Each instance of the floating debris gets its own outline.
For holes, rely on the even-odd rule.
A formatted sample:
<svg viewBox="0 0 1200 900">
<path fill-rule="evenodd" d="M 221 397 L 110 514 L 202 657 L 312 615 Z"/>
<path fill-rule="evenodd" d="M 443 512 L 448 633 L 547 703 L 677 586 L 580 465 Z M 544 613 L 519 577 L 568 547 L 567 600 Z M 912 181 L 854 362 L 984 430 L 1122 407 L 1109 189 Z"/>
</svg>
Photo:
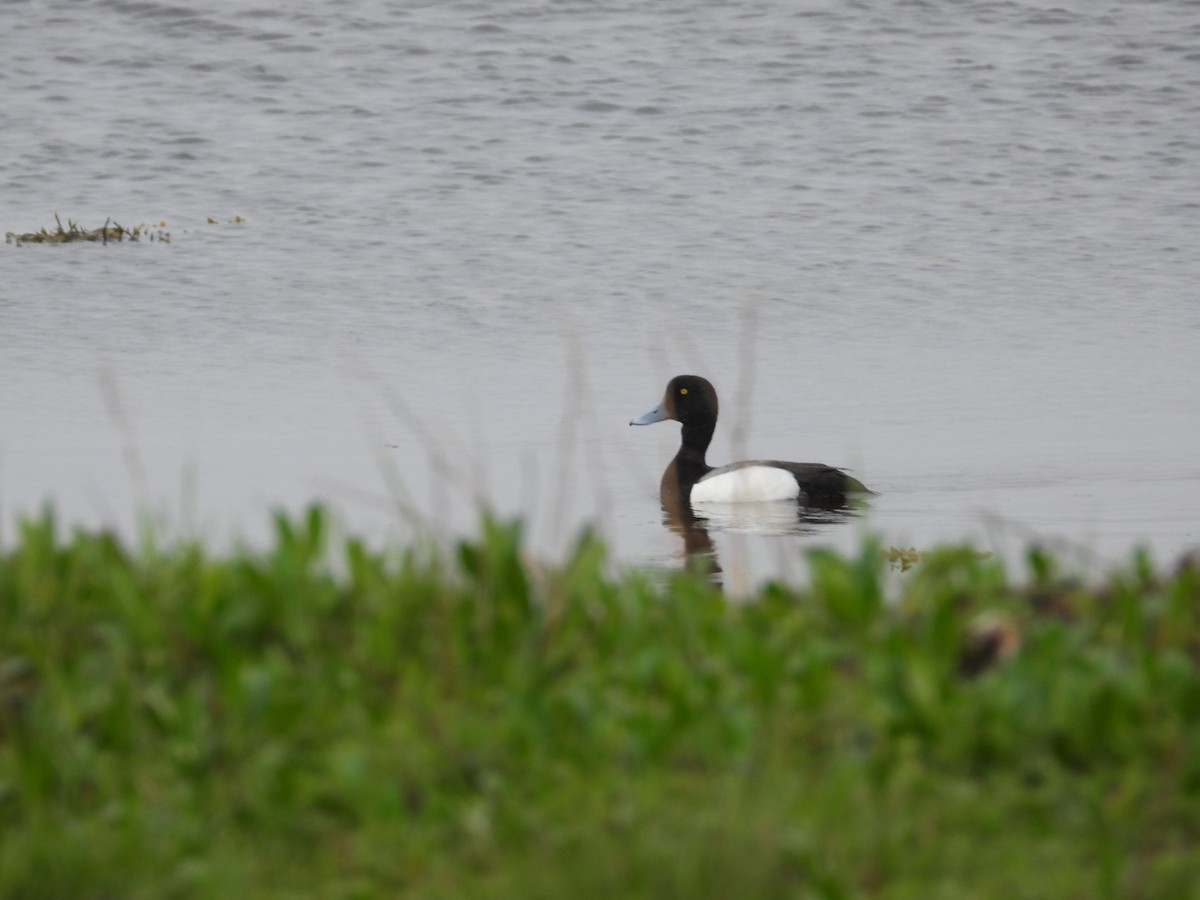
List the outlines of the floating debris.
<svg viewBox="0 0 1200 900">
<path fill-rule="evenodd" d="M 902 549 L 893 546 L 883 553 L 885 558 L 894 569 L 897 568 L 901 571 L 906 571 L 916 564 L 921 559 L 922 553 L 914 548 Z"/>
<path fill-rule="evenodd" d="M 881 553 L 891 567 L 905 573 L 928 555 L 929 551 L 920 551 L 913 547 L 904 549 L 893 546 Z M 976 559 L 989 559 L 993 555 L 991 551 L 972 551 Z"/>
<path fill-rule="evenodd" d="M 111 241 L 115 242 L 148 240 L 170 243 L 170 233 L 164 230 L 166 223 L 161 221 L 155 225 L 139 225 L 132 228 L 127 228 L 107 218 L 103 226 L 95 229 L 82 229 L 74 220 L 69 220 L 65 229 L 56 213 L 56 229 L 49 231 L 43 228 L 37 232 L 25 233 L 6 232 L 5 241 L 19 246 L 26 243 L 56 244 L 82 241 L 107 243 Z"/>
</svg>

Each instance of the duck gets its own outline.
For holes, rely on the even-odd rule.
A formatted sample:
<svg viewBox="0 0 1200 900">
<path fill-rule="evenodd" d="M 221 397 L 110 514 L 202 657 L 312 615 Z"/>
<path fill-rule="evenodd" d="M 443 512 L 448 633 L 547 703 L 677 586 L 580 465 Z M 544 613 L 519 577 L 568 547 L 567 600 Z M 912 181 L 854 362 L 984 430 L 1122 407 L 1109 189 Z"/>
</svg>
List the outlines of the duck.
<svg viewBox="0 0 1200 900">
<path fill-rule="evenodd" d="M 694 375 L 679 375 L 669 381 L 662 401 L 656 408 L 630 421 L 629 425 L 644 426 L 671 419 L 682 424 L 680 449 L 663 474 L 660 486 L 660 496 L 664 508 L 678 508 L 686 497 L 688 504 L 793 501 L 804 507 L 829 510 L 846 508 L 857 497 L 871 494 L 864 484 L 841 469 L 820 463 L 803 463 L 772 460 L 747 460 L 715 468 L 706 462 L 706 453 L 715 430 L 719 406 L 716 390 L 706 378 Z"/>
</svg>

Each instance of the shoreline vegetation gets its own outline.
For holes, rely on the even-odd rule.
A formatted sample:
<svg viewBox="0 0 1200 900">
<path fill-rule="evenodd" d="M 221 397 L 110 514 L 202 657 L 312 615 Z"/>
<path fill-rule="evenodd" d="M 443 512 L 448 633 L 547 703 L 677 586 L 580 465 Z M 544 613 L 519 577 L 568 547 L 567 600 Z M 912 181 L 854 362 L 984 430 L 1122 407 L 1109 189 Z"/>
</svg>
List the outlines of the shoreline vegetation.
<svg viewBox="0 0 1200 900">
<path fill-rule="evenodd" d="M 1030 550 L 1028 580 L 1014 582 L 1001 562 L 964 547 L 928 551 L 901 573 L 868 541 L 855 557 L 813 551 L 807 586 L 766 585 L 747 601 L 730 603 L 702 572 L 612 572 L 601 538 L 585 532 L 563 562 L 545 567 L 526 558 L 519 524 L 482 516 L 478 537 L 449 546 L 370 549 L 358 538 L 335 535 L 329 513 L 317 506 L 298 516 L 276 515 L 273 547 L 216 554 L 198 543 L 130 545 L 104 530 L 62 531 L 51 513 L 23 521 L 0 555 L 0 896 L 25 898 L 302 897 L 326 898 L 799 897 L 1194 897 L 1200 866 L 1200 569 L 1193 558 L 1163 570 L 1143 554 L 1087 585 L 1061 576 L 1052 555 Z"/>
</svg>

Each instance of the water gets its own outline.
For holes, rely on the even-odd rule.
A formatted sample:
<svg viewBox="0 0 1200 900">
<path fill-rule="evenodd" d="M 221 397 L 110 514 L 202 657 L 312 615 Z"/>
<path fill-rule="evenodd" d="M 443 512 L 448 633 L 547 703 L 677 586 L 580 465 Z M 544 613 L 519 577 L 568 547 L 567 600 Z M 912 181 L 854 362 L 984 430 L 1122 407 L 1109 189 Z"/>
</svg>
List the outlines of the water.
<svg viewBox="0 0 1200 900">
<path fill-rule="evenodd" d="M 902 546 L 967 539 L 1007 552 L 1030 540 L 1052 541 L 1108 561 L 1144 544 L 1165 561 L 1199 543 L 1200 253 L 1200 7 L 1188 2 L 1013 3 L 460 3 L 306 2 L 265 6 L 65 1 L 0 3 L 0 227 L 21 233 L 70 217 L 85 226 L 166 222 L 171 244 L 0 247 L 0 516 L 7 523 L 50 498 L 67 521 L 130 527 L 137 507 L 153 508 L 180 529 L 221 540 L 262 537 L 268 507 L 330 501 L 349 528 L 383 539 L 469 530 L 479 501 L 526 517 L 535 550 L 558 554 L 583 522 L 597 519 L 623 562 L 674 565 L 681 543 L 660 521 L 656 482 L 679 440 L 674 424 L 631 430 L 625 423 L 657 402 L 670 375 L 695 371 L 716 383 L 724 409 L 710 461 L 767 456 L 848 466 L 879 493 L 865 519 L 783 528 L 733 515 L 710 530 L 729 578 L 794 575 L 802 549 L 817 543 L 853 547 L 864 529 Z"/>
</svg>

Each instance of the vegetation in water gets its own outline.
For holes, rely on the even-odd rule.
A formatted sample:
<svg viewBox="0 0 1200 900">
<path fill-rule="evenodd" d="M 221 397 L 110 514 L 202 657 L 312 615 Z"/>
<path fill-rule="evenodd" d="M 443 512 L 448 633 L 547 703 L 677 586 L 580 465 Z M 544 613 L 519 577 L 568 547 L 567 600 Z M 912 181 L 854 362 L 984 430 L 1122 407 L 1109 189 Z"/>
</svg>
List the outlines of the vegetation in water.
<svg viewBox="0 0 1200 900">
<path fill-rule="evenodd" d="M 164 230 L 166 223 L 162 222 L 152 226 L 138 225 L 131 228 L 124 227 L 110 219 L 106 219 L 103 226 L 93 229 L 83 229 L 74 221 L 69 219 L 65 228 L 56 213 L 55 217 L 56 227 L 49 231 L 43 227 L 38 232 L 22 233 L 6 232 L 5 241 L 18 246 L 29 243 L 55 244 L 77 242 L 98 242 L 102 243 L 145 240 L 170 243 L 170 233 Z"/>
<path fill-rule="evenodd" d="M 920 551 L 913 547 L 905 549 L 892 546 L 883 552 L 884 557 L 893 569 L 906 572 L 918 563 L 926 555 L 926 551 Z M 988 559 L 993 555 L 990 551 L 976 551 L 980 559 Z"/>
<path fill-rule="evenodd" d="M 1159 573 L 1144 555 L 1090 587 L 1061 579 L 1050 556 L 1031 553 L 1031 583 L 1014 586 L 1000 562 L 961 548 L 927 552 L 907 573 L 891 573 L 878 546 L 851 557 L 813 552 L 809 587 L 766 586 L 749 602 L 730 603 L 701 573 L 612 575 L 600 539 L 585 534 L 563 564 L 544 568 L 525 559 L 519 525 L 484 519 L 479 537 L 450 547 L 375 551 L 356 538 L 334 538 L 327 513 L 315 508 L 297 519 L 279 515 L 271 549 L 214 554 L 195 542 L 132 549 L 108 532 L 61 533 L 51 515 L 25 523 L 0 557 L 0 897 L 425 897 L 1194 897 L 1200 871 L 1200 579 L 1194 564 Z"/>
</svg>

